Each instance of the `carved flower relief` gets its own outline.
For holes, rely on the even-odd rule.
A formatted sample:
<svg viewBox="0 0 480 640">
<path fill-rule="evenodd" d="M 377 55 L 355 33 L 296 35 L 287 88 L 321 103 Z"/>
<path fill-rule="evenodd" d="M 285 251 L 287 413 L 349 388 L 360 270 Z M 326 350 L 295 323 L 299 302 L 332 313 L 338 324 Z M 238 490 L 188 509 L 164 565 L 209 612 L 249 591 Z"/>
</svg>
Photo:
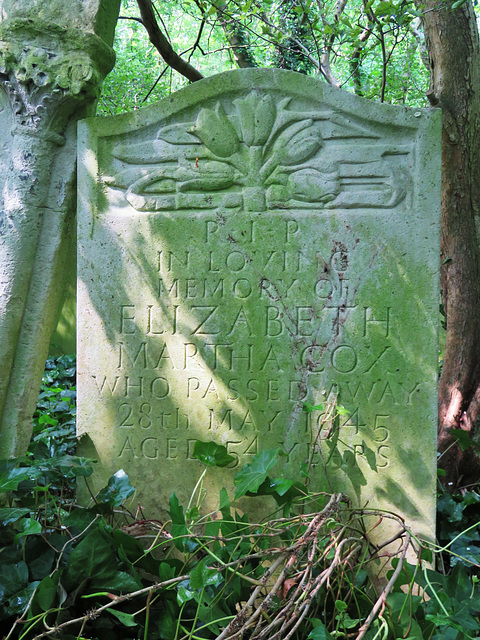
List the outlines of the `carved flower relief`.
<svg viewBox="0 0 480 640">
<path fill-rule="evenodd" d="M 190 130 L 212 153 L 220 158 L 228 158 L 239 150 L 240 141 L 234 128 L 230 121 L 227 117 L 222 106 L 218 104 L 216 110 L 206 109 L 201 109 L 198 115 L 195 127 Z"/>
<path fill-rule="evenodd" d="M 236 130 L 220 103 L 216 107 L 215 111 L 208 108 L 201 108 L 195 124 L 189 131 L 202 142 L 211 153 L 236 166 L 242 173 L 250 178 L 254 175 L 259 177 L 261 182 L 265 182 L 274 169 L 282 165 L 287 166 L 303 163 L 321 149 L 323 142 L 319 124 L 311 119 L 304 119 L 299 112 L 290 112 L 293 123 L 286 127 L 276 126 L 276 109 L 272 96 L 266 96 L 261 99 L 253 92 L 243 100 L 235 100 L 233 103 L 236 109 L 238 126 Z M 238 160 L 234 157 L 238 152 L 241 156 L 242 166 L 238 165 Z M 256 150 L 262 148 L 260 155 Z M 269 159 L 270 165 L 267 170 Z"/>
<path fill-rule="evenodd" d="M 272 96 L 268 94 L 259 99 L 255 93 L 251 92 L 245 99 L 233 101 L 238 115 L 241 129 L 243 142 L 248 146 L 261 146 L 265 145 L 274 125 L 276 116 L 276 107 Z"/>
<path fill-rule="evenodd" d="M 289 127 L 278 136 L 273 147 L 272 153 L 277 159 L 279 165 L 289 166 L 301 164 L 312 157 L 315 153 L 323 147 L 323 139 L 320 130 L 319 123 L 316 123 L 311 120 L 295 123 Z"/>
<path fill-rule="evenodd" d="M 313 202 L 324 205 L 334 200 L 341 193 L 341 186 L 337 171 L 329 172 L 313 168 L 301 169 L 289 175 L 286 181 L 285 185 L 274 185 L 269 188 L 267 192 L 267 201 L 271 207 L 275 207 L 294 206 L 295 201 L 309 203 Z"/>
<path fill-rule="evenodd" d="M 162 199 L 162 196 L 172 195 L 195 191 L 210 192 L 221 191 L 230 187 L 234 182 L 234 172 L 232 168 L 218 162 L 213 161 L 200 164 L 198 167 L 181 164 L 174 170 L 162 167 L 146 173 L 141 171 L 134 174 L 128 170 L 122 174 L 125 179 L 121 181 L 117 178 L 114 185 L 127 187 L 127 199 L 134 208 L 141 211 L 157 210 L 163 208 L 162 204 L 174 206 L 174 201 Z M 133 182 L 129 184 L 129 178 L 135 178 Z"/>
<path fill-rule="evenodd" d="M 291 99 L 287 98 L 276 103 L 271 95 L 259 95 L 255 90 L 244 98 L 233 100 L 234 110 L 228 115 L 220 102 L 213 108 L 201 108 L 194 123 L 178 123 L 161 127 L 155 141 L 118 146 L 114 156 L 122 162 L 124 168 L 106 182 L 112 185 L 127 189 L 126 198 L 136 209 L 144 211 L 175 207 L 190 206 L 185 198 L 172 198 L 173 194 L 191 194 L 190 198 L 212 192 L 224 192 L 232 204 L 225 206 L 242 206 L 247 210 L 261 210 L 281 196 L 283 200 L 297 200 L 322 204 L 333 199 L 339 191 L 333 168 L 323 172 L 317 168 L 310 168 L 304 164 L 315 157 L 315 166 L 319 164 L 318 155 L 324 145 L 320 123 L 310 114 L 287 109 Z M 203 206 L 199 201 L 191 200 L 193 206 Z M 172 194 L 167 200 L 163 194 Z"/>
<path fill-rule="evenodd" d="M 215 112 L 210 109 L 201 109 L 194 127 L 190 131 L 214 154 L 236 169 L 232 178 L 233 182 L 243 187 L 244 208 L 250 210 L 263 209 L 266 205 L 266 195 L 270 185 L 277 183 L 287 184 L 284 197 L 290 200 L 300 190 L 288 188 L 296 184 L 301 177 L 288 179 L 289 172 L 300 166 L 318 153 L 324 145 L 319 123 L 309 118 L 295 121 L 301 114 L 291 114 L 293 122 L 285 119 L 285 113 L 277 121 L 277 110 L 272 97 L 268 95 L 260 99 L 253 91 L 245 100 L 234 100 L 237 117 L 237 130 L 233 125 L 219 104 Z M 320 203 L 329 200 L 324 197 L 325 192 L 334 193 L 331 187 L 324 188 L 317 185 L 313 191 L 306 188 L 301 193 L 301 200 Z M 310 182 L 315 178 L 321 181 L 323 172 L 317 171 L 309 174 Z M 315 197 L 321 192 L 322 198 Z M 214 139 L 211 131 L 216 131 Z"/>
<path fill-rule="evenodd" d="M 292 198 L 306 202 L 315 201 L 324 204 L 333 200 L 340 192 L 340 183 L 337 170 L 329 173 L 313 169 L 302 169 L 289 175 L 287 183 L 287 188 Z"/>
<path fill-rule="evenodd" d="M 100 79 L 96 77 L 95 70 L 88 56 L 81 56 L 78 52 L 68 55 L 63 58 L 55 79 L 56 84 L 61 88 L 69 91 L 72 95 L 77 95 L 82 92 L 87 91 L 94 87 L 98 87 Z"/>
</svg>

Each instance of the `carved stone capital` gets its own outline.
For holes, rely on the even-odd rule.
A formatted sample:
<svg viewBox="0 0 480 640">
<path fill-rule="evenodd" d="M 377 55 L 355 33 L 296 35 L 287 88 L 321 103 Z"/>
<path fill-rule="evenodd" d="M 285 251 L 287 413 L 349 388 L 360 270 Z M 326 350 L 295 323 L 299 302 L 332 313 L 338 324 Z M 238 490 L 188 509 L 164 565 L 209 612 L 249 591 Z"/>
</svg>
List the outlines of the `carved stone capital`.
<svg viewBox="0 0 480 640">
<path fill-rule="evenodd" d="M 113 49 L 93 33 L 49 23 L 27 19 L 16 19 L 2 23 L 0 30 L 0 79 L 10 101 L 15 120 L 15 127 L 25 133 L 45 138 L 61 145 L 63 138 L 62 134 L 68 120 L 75 111 L 81 118 L 87 109 L 98 97 L 103 79 L 113 66 L 115 58 Z"/>
</svg>

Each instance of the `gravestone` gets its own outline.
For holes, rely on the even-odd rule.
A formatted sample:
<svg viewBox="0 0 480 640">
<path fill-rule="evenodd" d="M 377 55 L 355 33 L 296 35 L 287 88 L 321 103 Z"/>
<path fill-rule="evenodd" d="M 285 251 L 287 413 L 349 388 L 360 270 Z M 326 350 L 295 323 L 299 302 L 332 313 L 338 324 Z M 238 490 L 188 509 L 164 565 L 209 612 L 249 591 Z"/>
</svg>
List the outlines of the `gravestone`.
<svg viewBox="0 0 480 640">
<path fill-rule="evenodd" d="M 312 448 L 311 487 L 345 490 L 356 503 L 401 512 L 418 533 L 429 536 L 434 522 L 439 241 L 440 115 L 437 111 L 377 105 L 293 72 L 254 69 L 229 72 L 198 82 L 154 106 L 122 116 L 83 121 L 79 134 L 78 426 L 84 453 L 99 459 L 101 483 L 120 467 L 126 470 L 148 515 L 160 514 L 174 490 L 185 505 L 203 468 L 191 455 L 197 439 L 223 443 L 235 458 L 231 469 L 211 470 L 206 478 L 206 508 L 215 508 L 221 485 L 231 489 L 234 471 L 263 449 L 283 447 L 277 474 L 296 476 Z M 323 470 L 328 458 L 333 471 L 328 484 Z"/>
</svg>

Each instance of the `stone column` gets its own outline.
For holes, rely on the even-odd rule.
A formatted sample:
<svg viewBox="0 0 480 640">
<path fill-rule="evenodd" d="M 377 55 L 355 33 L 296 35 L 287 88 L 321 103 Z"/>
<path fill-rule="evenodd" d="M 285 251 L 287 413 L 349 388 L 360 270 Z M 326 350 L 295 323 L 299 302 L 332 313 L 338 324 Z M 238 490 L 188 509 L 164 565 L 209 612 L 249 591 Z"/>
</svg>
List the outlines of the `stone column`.
<svg viewBox="0 0 480 640">
<path fill-rule="evenodd" d="M 113 38 L 120 0 L 80 0 L 39 2 L 35 0 L 0 0 L 0 187 L 2 198 L 0 217 L 0 458 L 25 453 L 31 434 L 31 421 L 60 295 L 63 287 L 67 261 L 75 259 L 75 186 L 76 120 L 92 113 L 103 79 L 114 65 Z"/>
</svg>

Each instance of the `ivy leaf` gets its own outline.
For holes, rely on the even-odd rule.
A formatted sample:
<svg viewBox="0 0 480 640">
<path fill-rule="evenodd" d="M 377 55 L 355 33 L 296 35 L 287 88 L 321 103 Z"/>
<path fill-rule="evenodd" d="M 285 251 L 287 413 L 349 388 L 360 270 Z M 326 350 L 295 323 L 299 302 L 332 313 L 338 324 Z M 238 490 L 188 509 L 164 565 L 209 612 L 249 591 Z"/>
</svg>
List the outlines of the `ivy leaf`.
<svg viewBox="0 0 480 640">
<path fill-rule="evenodd" d="M 194 446 L 193 457 L 199 460 L 208 466 L 215 467 L 224 467 L 234 461 L 234 457 L 228 454 L 226 447 L 222 445 L 219 445 L 212 441 L 208 442 L 196 441 Z"/>
<path fill-rule="evenodd" d="M 480 567 L 480 547 L 467 541 L 465 542 L 460 539 L 451 545 L 451 551 L 457 556 L 450 556 L 450 563 L 452 567 L 456 566 L 460 563 L 466 563 L 464 562 L 472 563 L 475 567 Z"/>
<path fill-rule="evenodd" d="M 0 508 L 0 523 L 4 526 L 15 522 L 30 512 L 29 508 Z"/>
<path fill-rule="evenodd" d="M 73 550 L 69 557 L 67 569 L 68 574 L 77 586 L 84 578 L 92 578 L 108 570 L 113 572 L 117 566 L 117 561 L 111 545 L 98 530 L 94 530 L 83 538 Z"/>
<path fill-rule="evenodd" d="M 0 565 L 0 574 L 2 578 L 0 585 L 0 600 L 2 600 L 6 597 L 24 588 L 28 581 L 28 577 L 29 573 L 27 564 L 23 561 L 13 564 Z"/>
<path fill-rule="evenodd" d="M 192 552 L 198 547 L 198 543 L 190 538 L 183 538 L 189 534 L 186 524 L 183 508 L 179 503 L 178 499 L 175 493 L 172 493 L 169 502 L 170 509 L 169 512 L 172 523 L 171 531 L 174 541 L 175 546 L 181 551 L 185 551 Z"/>
<path fill-rule="evenodd" d="M 336 600 L 335 603 L 335 607 L 338 612 L 343 613 L 347 610 L 348 606 L 345 601 L 340 600 Z"/>
<path fill-rule="evenodd" d="M 61 472 L 67 477 L 76 477 L 80 476 L 87 477 L 93 474 L 93 469 L 91 465 L 92 461 L 91 459 L 83 458 L 76 456 L 65 455 L 57 459 L 56 463 Z"/>
<path fill-rule="evenodd" d="M 255 456 L 252 462 L 241 469 L 236 475 L 234 479 L 234 483 L 236 487 L 235 500 L 249 492 L 255 493 L 266 479 L 268 471 L 277 463 L 278 449 L 269 449 L 261 452 Z"/>
<path fill-rule="evenodd" d="M 0 473 L 0 492 L 8 492 L 13 491 L 17 489 L 19 484 L 25 480 L 29 479 L 29 470 L 24 468 L 14 468 Z"/>
<path fill-rule="evenodd" d="M 191 571 L 190 578 L 190 584 L 193 589 L 199 589 L 211 585 L 218 586 L 223 581 L 223 577 L 219 569 L 207 567 L 205 558 Z"/>
<path fill-rule="evenodd" d="M 349 414 L 350 412 L 344 407 L 341 405 L 337 405 L 336 408 L 336 413 L 340 416 L 350 415 Z"/>
<path fill-rule="evenodd" d="M 177 497 L 175 493 L 172 493 L 169 501 L 169 505 L 170 509 L 169 512 L 173 525 L 185 525 L 185 519 L 183 511 L 183 506 L 180 505 Z"/>
<path fill-rule="evenodd" d="M 109 478 L 107 485 L 97 494 L 96 499 L 97 501 L 108 504 L 112 506 L 120 506 L 124 500 L 134 493 L 135 489 L 130 483 L 128 476 L 122 468 Z"/>
<path fill-rule="evenodd" d="M 57 589 L 57 584 L 53 578 L 47 575 L 43 579 L 38 586 L 35 596 L 35 600 L 43 611 L 48 611 L 52 607 L 55 600 L 56 593 Z"/>
<path fill-rule="evenodd" d="M 111 609 L 107 609 L 108 612 L 119 620 L 123 626 L 130 627 L 138 626 L 134 618 L 134 614 L 130 614 L 122 611 L 118 611 Z"/>
<path fill-rule="evenodd" d="M 35 581 L 29 583 L 25 588 L 11 595 L 1 603 L 1 607 L 4 617 L 9 617 L 13 615 L 19 615 L 23 613 L 33 594 L 36 588 L 39 584 L 39 581 Z"/>
<path fill-rule="evenodd" d="M 329 633 L 324 624 L 318 619 L 315 619 L 310 621 L 314 627 L 307 637 L 307 640 L 333 640 L 333 636 Z"/>
<path fill-rule="evenodd" d="M 174 640 L 177 634 L 178 609 L 176 604 L 166 599 L 163 603 L 163 609 L 159 610 L 157 614 L 157 626 L 160 640 Z"/>
<path fill-rule="evenodd" d="M 18 543 L 20 539 L 25 536 L 38 534 L 42 532 L 42 525 L 37 521 L 33 518 L 24 518 L 20 523 L 22 528 L 19 532 L 15 537 L 15 542 Z"/>
<path fill-rule="evenodd" d="M 56 556 L 56 551 L 52 548 L 48 547 L 41 536 L 37 536 L 36 538 L 29 540 L 27 561 L 29 565 L 29 575 L 32 580 L 41 580 L 47 575 L 51 573 Z"/>
<path fill-rule="evenodd" d="M 138 574 L 132 575 L 124 571 L 110 570 L 101 571 L 92 579 L 91 588 L 112 591 L 116 591 L 126 593 L 133 592 L 142 587 L 142 584 Z"/>
<path fill-rule="evenodd" d="M 225 488 L 222 488 L 220 491 L 219 508 L 222 513 L 225 508 L 229 511 L 230 507 L 230 499 L 227 492 Z"/>
<path fill-rule="evenodd" d="M 175 577 L 175 567 L 170 565 L 166 562 L 161 562 L 158 569 L 158 574 L 160 582 L 166 581 L 171 579 Z"/>
<path fill-rule="evenodd" d="M 194 590 L 190 588 L 188 580 L 183 582 L 178 586 L 177 597 L 178 604 L 181 605 L 195 598 L 195 594 Z"/>
<path fill-rule="evenodd" d="M 462 429 L 451 429 L 450 432 L 453 437 L 457 442 L 463 452 L 475 445 L 474 441 L 470 437 L 469 432 Z"/>
<path fill-rule="evenodd" d="M 281 496 L 282 496 L 291 488 L 295 481 L 289 479 L 283 478 L 277 478 L 270 481 L 270 488 Z"/>
</svg>

